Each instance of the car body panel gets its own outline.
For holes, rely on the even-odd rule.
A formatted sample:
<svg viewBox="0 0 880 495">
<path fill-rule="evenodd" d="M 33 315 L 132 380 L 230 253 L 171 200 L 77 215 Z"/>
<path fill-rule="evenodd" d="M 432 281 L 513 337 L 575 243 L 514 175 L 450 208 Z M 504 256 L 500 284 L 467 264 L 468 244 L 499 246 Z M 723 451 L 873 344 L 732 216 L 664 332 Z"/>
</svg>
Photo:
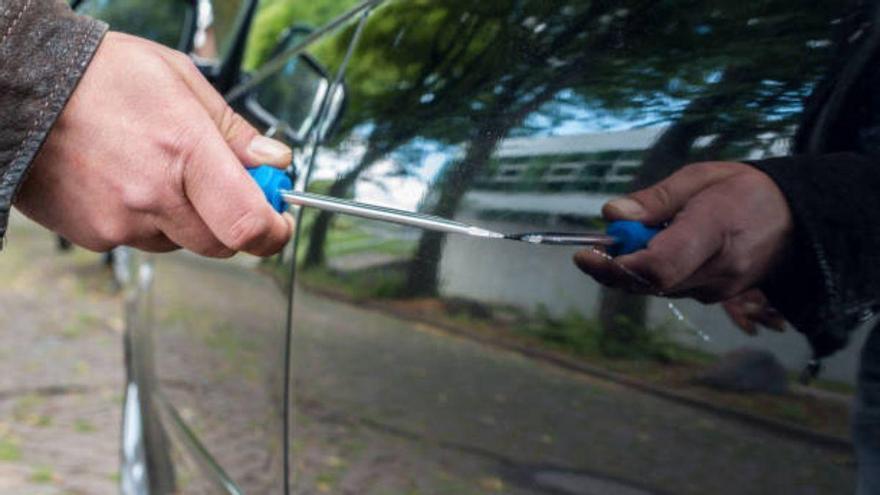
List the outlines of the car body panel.
<svg viewBox="0 0 880 495">
<path fill-rule="evenodd" d="M 769 350 L 793 373 L 810 357 L 806 342 L 793 331 L 753 339 L 739 334 L 719 308 L 655 298 L 632 298 L 604 289 L 578 271 L 570 260 L 576 249 L 444 235 L 302 209 L 295 241 L 279 257 L 206 260 L 187 253 L 136 257 L 131 269 L 146 274 L 131 303 L 129 374 L 141 406 L 153 491 L 177 490 L 183 493 L 517 493 L 578 494 L 852 492 L 854 473 L 847 437 L 847 394 L 800 389 L 783 396 L 721 392 L 695 383 L 720 354 L 746 345 Z M 835 27 L 848 12 L 841 2 L 817 1 L 808 8 L 787 0 L 666 2 L 390 0 L 321 37 L 308 51 L 333 81 L 345 81 L 346 106 L 333 134 L 311 133 L 295 155 L 300 189 L 468 222 L 503 232 L 602 229 L 601 205 L 609 199 L 668 174 L 686 162 L 708 159 L 752 160 L 787 154 L 810 94 L 833 72 Z M 826 364 L 830 378 L 851 384 L 861 335 L 852 346 Z M 259 50 L 245 60 L 254 70 L 266 61 Z M 256 24 L 273 20 L 260 10 Z"/>
<path fill-rule="evenodd" d="M 822 441 L 846 436 L 846 406 L 816 429 L 772 428 L 775 416 L 691 384 L 690 351 L 696 361 L 747 345 L 773 349 L 793 371 L 806 361 L 810 350 L 795 332 L 755 340 L 739 334 L 718 307 L 625 298 L 608 292 L 576 270 L 571 260 L 575 248 L 538 246 L 433 233 L 305 209 L 302 217 L 292 323 L 291 493 L 429 493 L 840 493 L 852 490 L 853 470 L 845 461 L 846 442 Z M 846 12 L 837 2 L 823 2 L 794 12 L 786 1 L 745 4 L 653 2 L 435 2 L 389 1 L 372 13 L 345 73 L 350 101 L 337 135 L 319 150 L 308 187 L 316 192 L 445 217 L 503 232 L 601 229 L 600 206 L 614 196 L 667 174 L 683 163 L 711 158 L 754 159 L 787 154 L 807 96 L 829 69 L 834 20 Z M 611 360 L 598 351 L 601 314 L 615 303 L 632 305 L 624 317 L 645 314 L 648 338 L 680 356 L 667 356 L 649 343 L 646 356 Z M 791 416 L 817 414 L 821 408 L 769 398 L 765 409 L 792 408 Z M 839 377 L 853 372 L 856 351 L 840 358 Z"/>
<path fill-rule="evenodd" d="M 153 256 L 126 249 L 115 252 L 119 278 L 128 293 L 126 348 L 128 379 L 125 405 L 122 484 L 124 493 L 282 493 L 286 485 L 285 458 L 289 288 L 292 245 L 279 255 L 263 259 L 241 254 L 230 260 L 212 260 L 184 252 Z M 248 2 L 222 2 L 222 8 L 205 1 L 196 3 L 200 27 L 228 45 L 237 6 L 244 8 Z M 291 102 L 289 92 L 303 91 L 302 84 L 284 84 L 287 73 L 302 77 L 295 58 L 266 83 L 274 97 Z M 118 22 L 117 11 L 143 6 L 138 2 L 109 10 L 106 4 L 83 5 Z M 310 67 L 318 76 L 329 78 L 321 55 L 308 54 Z M 149 37 L 153 31 L 139 33 L 140 25 L 113 24 Z M 171 45 L 170 25 L 158 40 Z M 298 150 L 297 163 L 309 162 L 308 153 Z M 164 3 L 169 10 L 186 2 L 173 0 Z M 261 31 L 269 36 L 279 26 L 267 26 Z M 264 130 L 266 123 L 258 118 L 252 124 Z M 260 56 L 248 54 L 252 63 L 260 63 Z M 290 144 L 311 144 L 300 140 Z M 205 65 L 208 75 L 215 71 Z M 304 80 L 314 86 L 314 78 Z M 320 101 L 309 106 L 321 107 Z"/>
<path fill-rule="evenodd" d="M 270 272 L 261 272 L 260 259 L 241 256 L 230 262 L 205 260 L 186 253 L 163 257 L 155 262 L 154 300 L 155 304 L 152 334 L 156 392 L 168 413 L 165 417 L 185 428 L 180 434 L 186 435 L 188 430 L 241 489 L 249 493 L 268 493 L 283 483 L 284 382 L 287 312 L 287 301 L 282 287 Z"/>
</svg>

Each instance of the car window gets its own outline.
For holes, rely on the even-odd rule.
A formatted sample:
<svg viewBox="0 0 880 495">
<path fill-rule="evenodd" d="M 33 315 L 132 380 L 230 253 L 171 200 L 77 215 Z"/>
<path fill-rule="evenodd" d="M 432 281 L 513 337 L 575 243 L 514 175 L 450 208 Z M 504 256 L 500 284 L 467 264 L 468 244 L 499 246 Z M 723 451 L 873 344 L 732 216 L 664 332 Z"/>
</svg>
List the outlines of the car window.
<svg viewBox="0 0 880 495">
<path fill-rule="evenodd" d="M 173 48 L 181 46 L 182 38 L 188 30 L 188 24 L 193 14 L 192 4 L 186 0 L 165 0 L 156 2 L 152 1 L 134 0 L 111 1 L 107 0 L 81 0 L 77 6 L 77 12 L 96 18 L 108 23 L 111 29 L 143 37 Z"/>
</svg>

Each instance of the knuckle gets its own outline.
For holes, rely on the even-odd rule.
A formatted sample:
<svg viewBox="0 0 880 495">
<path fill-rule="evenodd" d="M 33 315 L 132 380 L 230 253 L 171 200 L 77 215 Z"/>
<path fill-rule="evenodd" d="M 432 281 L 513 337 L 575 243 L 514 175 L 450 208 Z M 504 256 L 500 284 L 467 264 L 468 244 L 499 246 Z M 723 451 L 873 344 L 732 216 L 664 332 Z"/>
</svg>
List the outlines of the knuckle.
<svg viewBox="0 0 880 495">
<path fill-rule="evenodd" d="M 100 240 L 98 242 L 104 250 L 112 248 L 121 245 L 130 244 L 133 240 L 133 235 L 126 222 L 118 219 L 107 219 L 97 224 L 97 230 Z"/>
<path fill-rule="evenodd" d="M 750 284 L 746 283 L 741 279 L 724 284 L 720 289 L 719 287 L 717 302 L 726 301 L 736 297 L 741 294 L 749 288 Z"/>
<path fill-rule="evenodd" d="M 690 163 L 680 168 L 680 173 L 684 174 L 688 174 L 701 173 L 707 169 L 707 167 L 712 167 L 711 162 L 696 162 L 694 163 Z"/>
<path fill-rule="evenodd" d="M 79 246 L 93 252 L 106 252 L 116 247 L 99 238 L 72 238 L 69 236 L 64 236 Z"/>
<path fill-rule="evenodd" d="M 161 56 L 172 69 L 183 73 L 188 76 L 192 76 L 197 75 L 201 78 L 201 73 L 191 58 L 182 52 L 176 50 L 172 50 L 165 47 L 161 47 Z"/>
<path fill-rule="evenodd" d="M 681 168 L 682 173 L 691 175 L 710 176 L 716 173 L 720 170 L 723 170 L 726 164 L 721 162 L 714 162 L 710 161 L 708 162 L 698 162 L 689 164 Z"/>
<path fill-rule="evenodd" d="M 640 273 L 651 286 L 652 289 L 658 290 L 664 292 L 671 292 L 674 288 L 678 281 L 678 270 L 675 264 L 669 259 L 656 252 L 649 249 L 645 252 L 638 265 L 633 267 L 635 272 Z"/>
<path fill-rule="evenodd" d="M 204 126 L 196 125 L 182 125 L 163 136 L 159 143 L 161 152 L 169 166 L 172 177 L 182 177 L 184 171 L 191 172 L 199 150 L 203 147 L 206 138 L 209 134 Z M 189 119 L 184 119 L 183 122 L 192 123 Z"/>
<path fill-rule="evenodd" d="M 229 106 L 225 106 L 218 120 L 218 127 L 224 139 L 228 142 L 247 133 L 250 127 L 246 120 L 237 113 Z"/>
<path fill-rule="evenodd" d="M 672 196 L 667 184 L 661 182 L 648 190 L 652 202 L 662 207 L 668 207 L 672 202 Z"/>
<path fill-rule="evenodd" d="M 672 291 L 679 281 L 679 275 L 678 270 L 675 265 L 665 260 L 657 260 L 651 263 L 651 267 L 648 273 L 648 279 L 658 290 L 665 292 Z"/>
<path fill-rule="evenodd" d="M 735 281 L 747 276 L 751 270 L 751 260 L 746 256 L 734 254 L 730 254 L 724 264 L 725 268 L 723 274 L 727 278 Z"/>
<path fill-rule="evenodd" d="M 736 295 L 736 291 L 732 290 L 728 288 L 724 288 L 715 293 L 709 303 L 716 303 L 725 301 Z"/>
<path fill-rule="evenodd" d="M 154 138 L 157 145 L 163 157 L 175 160 L 179 160 L 183 156 L 191 154 L 194 148 L 192 141 L 197 138 L 197 134 L 191 130 L 189 126 L 185 125 L 180 125 L 173 129 L 172 132 L 163 132 Z"/>
<path fill-rule="evenodd" d="M 232 224 L 229 234 L 230 242 L 228 247 L 236 251 L 248 249 L 266 238 L 272 228 L 269 219 L 262 215 L 252 212 L 247 212 Z"/>
<path fill-rule="evenodd" d="M 146 184 L 137 183 L 139 184 L 132 184 L 122 190 L 120 200 L 125 208 L 129 210 L 141 212 L 154 211 L 161 203 L 161 202 L 154 188 Z"/>
<path fill-rule="evenodd" d="M 181 68 L 186 68 L 186 70 L 198 70 L 190 57 L 182 52 L 175 50 L 170 50 L 170 56 L 179 64 Z"/>
</svg>

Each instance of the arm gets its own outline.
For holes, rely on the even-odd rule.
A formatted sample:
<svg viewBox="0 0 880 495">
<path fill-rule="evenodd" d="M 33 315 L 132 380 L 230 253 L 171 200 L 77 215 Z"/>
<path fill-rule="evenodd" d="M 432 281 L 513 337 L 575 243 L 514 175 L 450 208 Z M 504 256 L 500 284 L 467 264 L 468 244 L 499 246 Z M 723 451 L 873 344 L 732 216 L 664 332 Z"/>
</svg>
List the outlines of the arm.
<svg viewBox="0 0 880 495">
<path fill-rule="evenodd" d="M 801 331 L 807 335 L 818 357 L 823 357 L 845 346 L 850 332 L 877 308 L 880 295 L 880 177 L 880 160 L 869 155 L 853 153 L 839 153 L 817 156 L 800 156 L 763 160 L 752 164 L 773 179 L 783 193 L 791 209 L 794 220 L 791 255 L 782 260 L 762 286 L 770 301 Z"/>
<path fill-rule="evenodd" d="M 226 104 L 186 55 L 140 38 L 112 32 L 101 38 L 104 26 L 72 15 L 62 4 L 46 0 L 22 0 L 19 11 L 8 20 L 6 31 L 17 35 L 3 41 L 3 71 L 0 80 L 11 88 L 0 92 L 5 123 L 0 133 L 0 170 L 3 174 L 1 225 L 4 229 L 10 201 L 27 216 L 77 244 L 96 251 L 105 251 L 124 244 L 148 251 L 162 252 L 184 247 L 205 256 L 227 257 L 239 251 L 265 256 L 279 251 L 290 237 L 292 220 L 275 212 L 244 168 L 267 163 L 284 169 L 291 161 L 291 150 L 282 143 L 264 137 Z"/>
<path fill-rule="evenodd" d="M 106 30 L 106 25 L 88 18 L 74 15 L 65 3 L 49 0 L 5 0 L 0 8 L 0 106 L 0 185 L 0 246 L 5 235 L 6 226 L 13 198 L 18 191 L 33 160 L 96 50 Z"/>
</svg>

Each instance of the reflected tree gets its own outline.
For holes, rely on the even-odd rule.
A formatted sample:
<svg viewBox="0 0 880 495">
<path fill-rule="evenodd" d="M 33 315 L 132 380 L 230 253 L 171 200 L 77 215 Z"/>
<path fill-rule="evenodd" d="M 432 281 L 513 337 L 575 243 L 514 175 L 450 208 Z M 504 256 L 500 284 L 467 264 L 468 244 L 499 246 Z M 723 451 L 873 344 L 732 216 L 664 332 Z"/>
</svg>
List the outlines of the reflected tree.
<svg viewBox="0 0 880 495">
<path fill-rule="evenodd" d="M 470 97 L 496 78 L 484 69 L 491 64 L 495 46 L 505 37 L 496 35 L 507 13 L 503 6 L 479 7 L 480 14 L 470 14 L 470 2 L 405 2 L 390 4 L 368 24 L 346 74 L 350 104 L 337 135 L 350 138 L 354 134 L 364 134 L 365 150 L 354 166 L 342 173 L 326 192 L 333 196 L 345 196 L 364 173 L 377 162 L 416 137 L 447 143 L 457 143 L 467 138 Z M 322 265 L 325 260 L 324 250 L 327 234 L 334 216 L 331 212 L 320 212 L 312 223 L 303 263 L 304 269 Z"/>
<path fill-rule="evenodd" d="M 247 70 L 254 70 L 269 59 L 276 46 L 281 40 L 288 29 L 295 26 L 310 28 L 320 27 L 340 14 L 357 4 L 359 0 L 320 0 L 300 1 L 278 0 L 265 0 L 260 2 L 248 40 L 247 48 L 244 59 L 244 65 Z"/>
<path fill-rule="evenodd" d="M 520 22 L 544 27 L 538 42 L 515 32 L 515 44 L 533 47 L 546 43 L 548 51 L 535 50 L 533 59 L 516 52 L 506 54 L 507 70 L 498 75 L 489 99 L 498 103 L 501 112 L 493 115 L 491 103 L 483 112 L 472 112 L 474 131 L 463 160 L 448 169 L 439 184 L 439 200 L 431 213 L 453 218 L 463 194 L 488 161 L 495 146 L 530 113 L 556 97 L 564 89 L 573 89 L 580 97 L 582 106 L 621 117 L 653 118 L 656 122 L 672 122 L 646 154 L 635 187 L 656 181 L 688 161 L 698 138 L 716 132 L 715 142 L 730 145 L 734 138 L 752 138 L 763 133 L 782 133 L 794 123 L 801 102 L 817 72 L 816 56 L 790 60 L 780 55 L 809 50 L 807 41 L 823 39 L 833 18 L 831 1 L 807 13 L 791 14 L 792 1 L 783 0 L 747 9 L 736 3 L 706 2 L 699 7 L 681 2 L 618 2 L 612 6 L 593 3 L 576 14 L 570 11 L 564 19 L 553 19 L 553 13 L 529 11 Z M 437 294 L 437 269 L 443 235 L 424 233 L 418 248 L 405 293 L 414 296 Z M 644 302 L 635 300 L 624 309 L 627 315 L 644 315 Z M 772 47 L 756 55 L 753 43 L 760 39 L 773 40 Z M 741 32 L 751 25 L 752 38 Z M 737 136 L 745 128 L 750 136 Z M 610 329 L 613 318 L 605 319 Z"/>
<path fill-rule="evenodd" d="M 647 106 L 660 122 L 669 122 L 654 144 L 645 152 L 642 165 L 630 189 L 637 190 L 661 180 L 688 162 L 710 159 L 744 159 L 762 139 L 771 146 L 784 136 L 790 136 L 800 120 L 804 101 L 823 75 L 829 63 L 828 37 L 844 11 L 837 2 L 819 2 L 807 9 L 796 10 L 789 0 L 766 1 L 748 10 L 733 2 L 711 4 L 712 13 L 698 8 L 676 20 L 679 34 L 661 39 L 672 42 L 663 55 L 673 60 L 679 58 L 682 62 L 662 65 L 649 59 L 627 59 L 626 70 L 616 72 L 624 77 L 608 87 L 602 97 L 602 108 L 626 110 L 635 101 L 657 102 Z M 645 297 L 605 288 L 602 292 L 599 317 L 603 332 L 603 349 L 610 354 L 625 354 L 629 344 L 639 339 L 638 332 L 645 329 L 647 301 Z M 585 87 L 586 97 L 593 97 L 600 88 Z M 696 145 L 699 138 L 709 138 L 709 144 L 701 147 Z M 759 51 L 753 50 L 756 43 L 767 48 Z M 791 57 L 791 53 L 800 53 L 803 57 Z M 656 75 L 645 80 L 645 74 Z M 670 102 L 687 102 L 679 105 Z"/>
<path fill-rule="evenodd" d="M 480 3 L 458 1 L 416 0 L 388 4 L 373 15 L 347 72 L 351 105 L 342 125 L 341 137 L 360 136 L 365 150 L 355 165 L 338 177 L 328 192 L 343 197 L 376 162 L 417 137 L 461 148 L 461 158 L 447 165 L 435 183 L 431 199 L 423 206 L 431 213 L 452 219 L 457 214 L 463 197 L 490 162 L 497 147 L 509 134 L 528 135 L 527 123 L 533 115 L 545 115 L 550 122 L 565 120 L 559 109 L 575 104 L 593 115 L 663 127 L 661 135 L 645 153 L 634 189 L 661 179 L 689 161 L 705 158 L 741 158 L 762 142 L 768 145 L 793 132 L 805 99 L 821 77 L 830 51 L 829 33 L 844 7 L 839 1 L 821 0 L 806 8 L 794 0 L 764 0 L 746 3 L 730 0 L 696 2 L 683 0 L 551 3 L 534 0 L 514 0 Z M 410 296 L 436 296 L 443 235 L 427 232 L 421 236 L 409 270 L 404 293 Z M 624 314 L 638 326 L 644 320 L 644 300 L 608 291 L 603 297 L 601 312 L 605 330 L 615 330 L 617 316 Z M 321 213 L 313 225 L 305 260 L 307 267 L 324 264 L 324 244 L 333 215 Z"/>
</svg>

